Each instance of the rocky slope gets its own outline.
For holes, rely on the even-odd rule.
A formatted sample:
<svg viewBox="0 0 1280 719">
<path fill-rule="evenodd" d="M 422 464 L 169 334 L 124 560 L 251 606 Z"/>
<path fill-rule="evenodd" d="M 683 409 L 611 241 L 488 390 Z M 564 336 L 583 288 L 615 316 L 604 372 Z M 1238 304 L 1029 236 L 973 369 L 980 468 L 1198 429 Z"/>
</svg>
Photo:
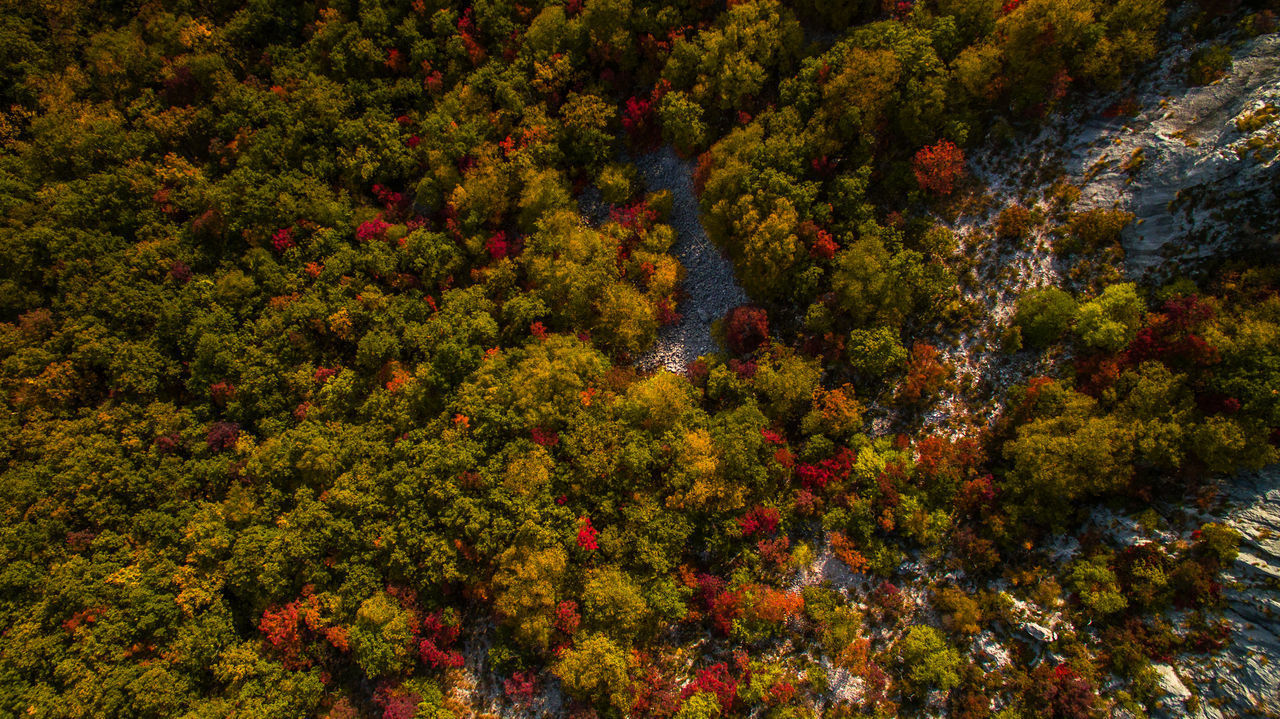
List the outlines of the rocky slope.
<svg viewBox="0 0 1280 719">
<path fill-rule="evenodd" d="M 1275 124 L 1248 122 L 1267 107 L 1280 105 L 1280 34 L 1268 34 L 1246 42 L 1233 53 L 1232 67 L 1224 78 L 1208 86 L 1187 88 L 1180 71 L 1190 52 L 1183 48 L 1167 54 L 1141 88 L 1139 114 L 1124 120 L 1094 119 L 1075 132 L 1068 150 L 1067 172 L 1084 180 L 1080 207 L 1117 207 L 1133 212 L 1137 218 L 1124 237 L 1129 272 L 1142 273 L 1158 266 L 1167 258 L 1176 261 L 1209 257 L 1234 242 L 1254 247 L 1280 244 L 1280 225 L 1273 214 L 1255 211 L 1273 204 L 1280 177 L 1276 150 L 1265 145 L 1275 142 Z"/>
<path fill-rule="evenodd" d="M 1245 473 L 1224 482 L 1223 489 L 1227 504 L 1219 519 L 1237 529 L 1242 535 L 1240 556 L 1228 571 L 1224 595 L 1229 604 L 1224 617 L 1231 627 L 1230 641 L 1221 653 L 1210 656 L 1187 655 L 1176 671 L 1199 696 L 1198 706 L 1190 715 L 1207 719 L 1224 719 L 1228 717 L 1280 717 L 1280 465 L 1273 465 L 1259 472 Z M 1166 717 L 1183 716 L 1188 706 L 1181 701 L 1168 701 Z M 1172 700 L 1177 699 L 1179 683 L 1166 673 L 1165 687 Z"/>
</svg>

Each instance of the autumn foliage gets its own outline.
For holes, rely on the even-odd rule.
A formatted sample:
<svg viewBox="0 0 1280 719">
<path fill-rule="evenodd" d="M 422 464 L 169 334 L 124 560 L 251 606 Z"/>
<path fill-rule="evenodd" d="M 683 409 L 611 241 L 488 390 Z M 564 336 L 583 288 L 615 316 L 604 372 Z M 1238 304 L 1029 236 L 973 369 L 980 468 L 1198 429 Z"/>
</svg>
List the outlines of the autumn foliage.
<svg viewBox="0 0 1280 719">
<path fill-rule="evenodd" d="M 958 181 L 964 173 L 964 152 L 949 140 L 941 140 L 933 145 L 922 148 L 912 157 L 912 168 L 919 187 L 928 192 L 942 196 L 950 195 L 954 190 Z"/>
</svg>

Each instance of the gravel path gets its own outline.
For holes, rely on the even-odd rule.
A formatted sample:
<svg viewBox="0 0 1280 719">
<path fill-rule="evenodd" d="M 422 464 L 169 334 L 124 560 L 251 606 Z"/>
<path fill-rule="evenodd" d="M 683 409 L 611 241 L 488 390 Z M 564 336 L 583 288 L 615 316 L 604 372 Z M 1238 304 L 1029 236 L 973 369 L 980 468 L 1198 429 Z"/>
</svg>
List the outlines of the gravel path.
<svg viewBox="0 0 1280 719">
<path fill-rule="evenodd" d="M 699 357 L 717 351 L 718 347 L 710 333 L 710 325 L 734 307 L 750 301 L 736 281 L 731 264 L 709 240 L 700 222 L 698 205 L 692 182 L 693 163 L 678 157 L 670 146 L 637 158 L 635 162 L 649 191 L 670 190 L 673 201 L 670 223 L 678 235 L 672 253 L 686 269 L 686 276 L 682 284 L 684 296 L 678 308 L 682 316 L 678 323 L 663 328 L 654 347 L 637 361 L 637 366 L 643 369 L 666 368 L 674 372 L 684 372 L 688 364 Z"/>
</svg>

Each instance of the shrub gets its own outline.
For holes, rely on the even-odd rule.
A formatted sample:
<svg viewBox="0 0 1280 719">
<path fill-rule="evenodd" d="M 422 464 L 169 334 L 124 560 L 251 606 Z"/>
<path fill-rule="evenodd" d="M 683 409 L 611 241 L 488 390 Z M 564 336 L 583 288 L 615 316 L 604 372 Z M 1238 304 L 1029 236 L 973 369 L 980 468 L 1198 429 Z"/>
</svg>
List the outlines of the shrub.
<svg viewBox="0 0 1280 719">
<path fill-rule="evenodd" d="M 897 648 L 897 658 L 910 689 L 920 695 L 933 688 L 947 691 L 960 683 L 959 671 L 961 662 L 958 652 L 946 642 L 945 637 L 935 628 L 918 625 L 910 628 Z"/>
<path fill-rule="evenodd" d="M 996 233 L 998 237 L 1005 239 L 1022 239 L 1028 237 L 1032 224 L 1032 213 L 1027 208 L 1014 204 L 1001 211 L 996 223 Z"/>
<path fill-rule="evenodd" d="M 900 341 L 898 332 L 891 328 L 882 326 L 872 329 L 853 330 L 850 335 L 846 348 L 851 369 L 859 374 L 871 379 L 882 377 L 903 367 L 907 360 L 907 351 Z"/>
<path fill-rule="evenodd" d="M 913 158 L 912 168 L 919 186 L 929 192 L 944 196 L 951 194 L 957 181 L 963 174 L 965 160 L 963 151 L 950 141 L 944 139 L 931 146 L 920 149 Z"/>
<path fill-rule="evenodd" d="M 1193 85 L 1204 85 L 1209 84 L 1225 76 L 1232 66 L 1233 60 L 1229 49 L 1222 45 L 1214 45 L 1197 49 L 1190 58 L 1187 69 L 1188 82 Z"/>
<path fill-rule="evenodd" d="M 1135 218 L 1132 213 L 1111 209 L 1096 208 L 1071 214 L 1065 228 L 1065 235 L 1056 242 L 1054 249 L 1059 255 L 1069 255 L 1081 252 L 1090 253 L 1104 247 L 1119 245 L 1122 230 Z"/>
<path fill-rule="evenodd" d="M 1022 340 L 1032 347 L 1042 348 L 1058 340 L 1070 327 L 1075 317 L 1077 309 L 1075 300 L 1068 292 L 1056 287 L 1046 287 L 1026 291 L 1018 299 L 1013 323 L 1018 327 Z"/>
<path fill-rule="evenodd" d="M 1129 344 L 1135 337 L 1141 324 L 1145 306 L 1133 283 L 1122 283 L 1107 287 L 1098 297 L 1080 306 L 1076 324 L 1076 332 L 1083 344 L 1093 349 L 1115 352 Z"/>
<path fill-rule="evenodd" d="M 601 170 L 596 182 L 597 186 L 600 190 L 602 198 L 605 202 L 615 205 L 625 204 L 633 194 L 633 184 L 634 168 L 617 163 L 607 165 Z"/>
<path fill-rule="evenodd" d="M 898 388 L 895 399 L 902 405 L 918 405 L 930 399 L 939 392 L 951 371 L 940 360 L 940 354 L 933 346 L 923 343 L 916 343 L 912 349 L 907 368 L 907 374 Z"/>
<path fill-rule="evenodd" d="M 731 309 L 725 319 L 725 335 L 729 350 L 736 354 L 745 354 L 753 351 L 767 339 L 769 334 L 769 325 L 767 313 L 761 308 L 744 305 Z"/>
</svg>

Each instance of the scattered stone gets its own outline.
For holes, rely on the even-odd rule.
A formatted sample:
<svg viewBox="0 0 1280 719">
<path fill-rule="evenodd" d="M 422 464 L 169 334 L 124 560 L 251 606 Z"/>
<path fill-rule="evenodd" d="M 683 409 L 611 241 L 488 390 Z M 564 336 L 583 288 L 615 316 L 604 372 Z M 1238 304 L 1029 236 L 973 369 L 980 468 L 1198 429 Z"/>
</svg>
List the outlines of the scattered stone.
<svg viewBox="0 0 1280 719">
<path fill-rule="evenodd" d="M 731 264 L 708 238 L 700 222 L 699 209 L 692 181 L 693 163 L 680 158 L 669 145 L 657 151 L 637 158 L 636 162 L 647 189 L 652 192 L 667 190 L 671 192 L 673 203 L 669 222 L 678 237 L 671 253 L 684 266 L 686 273 L 682 286 L 684 296 L 677 309 L 681 316 L 680 322 L 661 329 L 655 346 L 636 363 L 640 369 L 665 368 L 674 372 L 684 372 L 689 363 L 701 356 L 716 352 L 719 348 L 711 336 L 710 325 L 734 307 L 749 303 L 749 298 L 736 281 Z"/>
<path fill-rule="evenodd" d="M 1029 622 L 1021 626 L 1024 632 L 1036 640 L 1043 643 L 1051 643 L 1057 639 L 1057 634 L 1053 631 L 1039 624 L 1033 622 Z"/>
</svg>

